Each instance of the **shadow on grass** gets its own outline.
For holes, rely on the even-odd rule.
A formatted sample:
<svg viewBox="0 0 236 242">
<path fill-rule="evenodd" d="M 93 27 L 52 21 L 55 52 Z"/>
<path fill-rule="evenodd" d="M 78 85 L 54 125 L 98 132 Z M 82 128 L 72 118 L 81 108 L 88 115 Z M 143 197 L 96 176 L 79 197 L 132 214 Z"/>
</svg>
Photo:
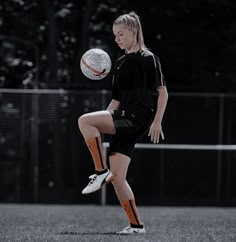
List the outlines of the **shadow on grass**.
<svg viewBox="0 0 236 242">
<path fill-rule="evenodd" d="M 120 235 L 115 232 L 81 232 L 67 231 L 63 231 L 65 232 L 61 232 L 56 235 Z"/>
</svg>

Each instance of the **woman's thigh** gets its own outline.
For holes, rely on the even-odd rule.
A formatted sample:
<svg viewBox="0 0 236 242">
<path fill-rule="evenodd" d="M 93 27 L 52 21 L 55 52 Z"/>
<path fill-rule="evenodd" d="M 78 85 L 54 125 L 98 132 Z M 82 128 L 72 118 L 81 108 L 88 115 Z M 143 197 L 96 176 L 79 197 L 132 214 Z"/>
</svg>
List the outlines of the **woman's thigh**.
<svg viewBox="0 0 236 242">
<path fill-rule="evenodd" d="M 90 125 L 96 127 L 100 132 L 110 134 L 115 134 L 115 128 L 112 116 L 110 112 L 108 111 L 95 111 L 97 112 L 93 112 L 85 114 L 80 117 L 80 120 L 86 125 Z"/>
</svg>

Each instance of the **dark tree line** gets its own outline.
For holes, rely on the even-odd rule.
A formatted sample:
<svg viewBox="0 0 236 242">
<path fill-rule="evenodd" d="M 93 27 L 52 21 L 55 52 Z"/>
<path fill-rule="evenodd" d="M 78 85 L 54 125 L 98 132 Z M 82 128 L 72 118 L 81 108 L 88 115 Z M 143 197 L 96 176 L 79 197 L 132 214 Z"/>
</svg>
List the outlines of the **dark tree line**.
<svg viewBox="0 0 236 242">
<path fill-rule="evenodd" d="M 3 0 L 0 4 L 0 62 L 0 87 L 19 88 L 33 88 L 38 75 L 39 88 L 74 88 L 78 89 L 103 88 L 109 89 L 111 85 L 111 76 L 98 83 L 87 80 L 81 73 L 79 66 L 80 57 L 86 49 L 94 47 L 104 48 L 114 60 L 121 53 L 114 42 L 112 32 L 112 21 L 120 14 L 134 10 L 140 15 L 143 25 L 146 44 L 149 48 L 159 55 L 169 88 L 174 91 L 191 91 L 230 92 L 235 91 L 235 70 L 234 66 L 236 25 L 236 19 L 235 15 L 236 5 L 233 0 L 177 1 L 166 0 L 156 1 L 152 0 L 142 1 L 83 0 L 79 1 L 73 0 L 42 1 L 20 0 Z"/>
</svg>

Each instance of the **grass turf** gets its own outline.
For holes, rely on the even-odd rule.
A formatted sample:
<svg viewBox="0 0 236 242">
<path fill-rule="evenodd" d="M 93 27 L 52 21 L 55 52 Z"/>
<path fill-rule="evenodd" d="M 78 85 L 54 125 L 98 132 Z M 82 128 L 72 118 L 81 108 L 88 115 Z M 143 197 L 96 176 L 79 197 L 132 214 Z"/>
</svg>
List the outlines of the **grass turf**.
<svg viewBox="0 0 236 242">
<path fill-rule="evenodd" d="M 114 233 L 127 226 L 127 221 L 123 210 L 118 206 L 113 206 L 71 205 L 44 205 L 0 204 L 0 241 L 71 241 L 76 241 L 81 242 L 86 241 L 90 242 L 94 241 L 109 242 L 122 241 L 133 242 L 145 241 L 162 242 L 189 241 L 194 242 L 217 241 L 221 242 L 236 241 L 236 208 L 199 208 L 151 207 L 139 207 L 140 214 L 146 226 L 147 233 L 142 235 L 118 235 Z"/>
</svg>

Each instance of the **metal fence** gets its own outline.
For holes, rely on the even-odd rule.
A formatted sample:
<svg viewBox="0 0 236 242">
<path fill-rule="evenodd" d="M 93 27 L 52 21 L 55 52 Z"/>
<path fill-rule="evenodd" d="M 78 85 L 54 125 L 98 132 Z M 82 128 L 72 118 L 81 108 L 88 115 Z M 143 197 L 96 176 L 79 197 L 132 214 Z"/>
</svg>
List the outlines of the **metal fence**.
<svg viewBox="0 0 236 242">
<path fill-rule="evenodd" d="M 40 90 L 0 89 L 0 202 L 89 203 L 100 203 L 102 196 L 99 192 L 88 197 L 83 197 L 80 192 L 87 182 L 87 178 L 93 170 L 92 161 L 78 128 L 77 119 L 82 114 L 88 112 L 106 108 L 110 98 L 110 92 L 105 90 L 97 91 Z M 217 149 L 164 149 L 149 150 L 137 149 L 132 160 L 128 176 L 128 180 L 141 204 L 155 205 L 159 204 L 170 205 L 235 205 L 236 192 L 235 171 L 236 173 L 235 153 L 234 149 L 226 150 L 221 146 Z M 234 145 L 236 137 L 236 124 L 235 95 L 200 93 L 170 93 L 168 104 L 163 122 L 165 141 L 160 145 L 207 145 Z M 108 184 L 106 192 L 106 203 L 111 204 L 117 203 L 112 186 Z M 149 144 L 149 137 L 144 137 L 140 142 Z M 104 135 L 104 141 L 109 141 L 109 136 Z"/>
</svg>

